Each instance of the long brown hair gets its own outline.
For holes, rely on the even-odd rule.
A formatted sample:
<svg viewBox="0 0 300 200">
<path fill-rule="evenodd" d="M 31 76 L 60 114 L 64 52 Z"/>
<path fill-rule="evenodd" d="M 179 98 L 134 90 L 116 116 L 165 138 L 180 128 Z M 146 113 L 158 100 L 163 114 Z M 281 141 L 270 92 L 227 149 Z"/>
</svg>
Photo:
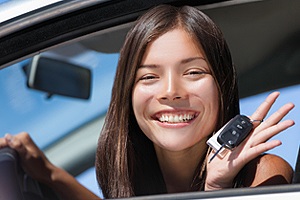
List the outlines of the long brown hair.
<svg viewBox="0 0 300 200">
<path fill-rule="evenodd" d="M 96 156 L 96 171 L 98 181 L 105 198 L 116 198 L 152 194 L 167 193 L 166 188 L 158 163 L 152 142 L 146 137 L 140 129 L 133 114 L 132 103 L 132 91 L 137 70 L 140 64 L 148 43 L 165 33 L 178 27 L 183 28 L 194 38 L 203 49 L 211 68 L 212 74 L 218 86 L 220 101 L 220 110 L 218 123 L 215 128 L 216 131 L 227 121 L 239 113 L 238 91 L 237 87 L 236 74 L 232 62 L 230 52 L 221 32 L 211 19 L 196 8 L 186 6 L 179 8 L 167 5 L 160 5 L 148 11 L 147 13 L 140 17 L 136 24 L 129 32 L 127 36 L 121 52 L 113 88 L 111 102 L 107 114 L 104 126 L 100 135 Z"/>
</svg>

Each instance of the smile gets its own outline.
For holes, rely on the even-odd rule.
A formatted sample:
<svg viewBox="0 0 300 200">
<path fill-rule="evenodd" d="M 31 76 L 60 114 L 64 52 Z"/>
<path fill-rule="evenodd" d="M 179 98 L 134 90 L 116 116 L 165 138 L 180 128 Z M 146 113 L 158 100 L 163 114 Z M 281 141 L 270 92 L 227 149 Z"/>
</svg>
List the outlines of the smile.
<svg viewBox="0 0 300 200">
<path fill-rule="evenodd" d="M 158 121 L 165 123 L 182 123 L 191 121 L 196 117 L 196 113 L 191 113 L 177 114 L 173 114 L 167 113 L 169 114 L 161 114 L 158 118 L 157 116 Z"/>
</svg>

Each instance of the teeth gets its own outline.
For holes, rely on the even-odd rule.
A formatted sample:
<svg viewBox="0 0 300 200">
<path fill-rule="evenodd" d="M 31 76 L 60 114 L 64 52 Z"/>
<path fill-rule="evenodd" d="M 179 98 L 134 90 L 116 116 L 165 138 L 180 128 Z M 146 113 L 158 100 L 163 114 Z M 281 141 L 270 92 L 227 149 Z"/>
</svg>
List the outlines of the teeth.
<svg viewBox="0 0 300 200">
<path fill-rule="evenodd" d="M 164 122 L 173 123 L 186 122 L 191 120 L 196 116 L 193 114 L 183 114 L 179 115 L 163 115 L 159 117 L 159 121 Z"/>
</svg>

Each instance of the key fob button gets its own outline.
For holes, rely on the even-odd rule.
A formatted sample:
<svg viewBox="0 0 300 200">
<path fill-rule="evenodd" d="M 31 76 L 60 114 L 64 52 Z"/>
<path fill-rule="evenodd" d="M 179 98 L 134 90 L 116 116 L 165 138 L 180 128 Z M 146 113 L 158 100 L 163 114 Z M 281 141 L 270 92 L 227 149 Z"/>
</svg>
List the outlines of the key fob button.
<svg viewBox="0 0 300 200">
<path fill-rule="evenodd" d="M 241 130 L 243 129 L 243 126 L 239 124 L 237 124 L 236 127 Z"/>
<path fill-rule="evenodd" d="M 237 131 L 236 130 L 232 130 L 231 133 L 233 135 L 237 135 Z"/>
<path fill-rule="evenodd" d="M 249 118 L 245 116 L 241 115 L 238 115 L 232 119 L 226 126 L 219 135 L 217 139 L 220 145 L 225 145 L 226 148 L 233 149 L 241 143 L 246 137 L 250 132 L 253 126 Z"/>
</svg>

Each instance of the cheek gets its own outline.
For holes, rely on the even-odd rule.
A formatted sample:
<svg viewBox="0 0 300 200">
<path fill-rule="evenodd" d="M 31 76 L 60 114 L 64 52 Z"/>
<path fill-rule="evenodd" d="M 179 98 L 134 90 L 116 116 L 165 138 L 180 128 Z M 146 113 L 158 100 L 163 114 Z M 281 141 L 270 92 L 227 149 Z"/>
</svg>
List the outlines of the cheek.
<svg viewBox="0 0 300 200">
<path fill-rule="evenodd" d="M 145 87 L 142 87 L 136 86 L 133 91 L 132 98 L 132 104 L 135 117 L 138 124 L 140 128 L 147 137 L 151 139 L 151 131 L 149 128 L 148 120 L 149 121 L 150 120 L 148 115 L 147 115 L 149 112 L 151 100 L 153 99 L 153 90 L 145 89 Z"/>
<path fill-rule="evenodd" d="M 211 119 L 212 125 L 212 131 L 216 128 L 217 124 L 218 117 L 219 115 L 219 111 L 220 101 L 218 89 L 216 84 L 214 80 L 209 83 L 211 84 L 207 84 L 208 91 L 207 89 L 207 101 L 209 109 L 210 110 L 209 113 Z"/>
<path fill-rule="evenodd" d="M 143 112 L 147 107 L 148 102 L 152 99 L 153 95 L 151 91 L 154 91 L 149 89 L 148 89 L 144 87 L 135 86 L 133 90 L 132 99 L 132 104 L 135 116 L 136 116 L 137 119 Z"/>
<path fill-rule="evenodd" d="M 219 107 L 219 96 L 217 86 L 213 78 L 211 77 L 208 78 L 204 79 L 201 81 L 197 83 L 192 87 L 189 87 L 191 92 L 192 93 L 197 96 L 203 100 L 205 104 L 212 104 L 214 109 Z"/>
<path fill-rule="evenodd" d="M 192 92 L 198 97 L 195 99 L 201 99 L 198 103 L 204 107 L 203 113 L 203 117 L 206 119 L 211 119 L 209 120 L 211 124 L 215 124 L 217 121 L 219 113 L 219 109 L 220 101 L 218 89 L 213 77 L 211 77 L 206 79 L 202 82 L 196 87 L 194 87 L 194 91 Z"/>
<path fill-rule="evenodd" d="M 210 97 L 210 102 L 213 106 L 215 111 L 219 109 L 219 93 L 217 87 L 217 86 L 214 80 L 209 84 L 208 83 L 208 88 L 207 92 L 208 92 L 207 96 Z"/>
</svg>

